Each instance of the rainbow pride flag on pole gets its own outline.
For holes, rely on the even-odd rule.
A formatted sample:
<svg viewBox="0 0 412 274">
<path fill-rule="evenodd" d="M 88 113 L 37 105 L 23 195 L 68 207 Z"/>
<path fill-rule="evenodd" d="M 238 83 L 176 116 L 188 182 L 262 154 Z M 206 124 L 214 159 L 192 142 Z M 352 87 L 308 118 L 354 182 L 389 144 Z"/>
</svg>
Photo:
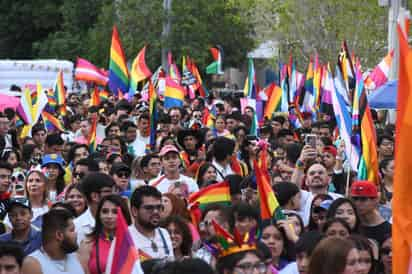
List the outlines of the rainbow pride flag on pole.
<svg viewBox="0 0 412 274">
<path fill-rule="evenodd" d="M 119 90 L 124 94 L 128 92 L 129 88 L 129 73 L 126 64 L 126 60 L 125 56 L 120 40 L 118 32 L 115 25 L 113 28 L 111 48 L 110 51 L 109 74 L 109 89 L 117 96 Z"/>
<path fill-rule="evenodd" d="M 59 111 L 62 116 L 64 116 L 67 114 L 66 101 L 66 91 L 64 87 L 63 74 L 64 73 L 60 70 L 57 75 L 56 83 L 53 90 L 53 96 L 56 102 Z"/>
<path fill-rule="evenodd" d="M 183 107 L 184 97 L 185 91 L 183 87 L 178 84 L 172 79 L 168 76 L 165 81 L 165 92 L 164 97 L 165 95 L 164 107 L 168 109 L 172 107 Z"/>
<path fill-rule="evenodd" d="M 277 220 L 284 219 L 285 217 L 282 212 L 278 202 L 271 186 L 270 181 L 270 177 L 267 170 L 266 156 L 264 152 L 261 158 L 261 164 L 255 159 L 253 165 L 254 167 L 258 191 L 260 202 L 260 209 L 261 219 L 264 220 L 274 218 Z"/>
<path fill-rule="evenodd" d="M 274 83 L 272 83 L 268 89 L 270 90 L 269 93 L 269 98 L 266 104 L 264 112 L 264 117 L 271 118 L 274 112 L 279 111 L 281 108 L 282 93 L 282 89 Z"/>
<path fill-rule="evenodd" d="M 140 51 L 134 61 L 133 60 L 132 69 L 130 75 L 130 79 L 129 98 L 131 98 L 136 92 L 138 83 L 148 78 L 153 74 L 147 66 L 145 60 L 145 54 L 146 46 L 140 50 Z"/>
<path fill-rule="evenodd" d="M 65 131 L 63 123 L 56 117 L 50 113 L 46 111 L 43 111 L 42 114 L 42 118 L 46 128 L 48 132 L 52 132 L 57 131 L 63 132 Z"/>
<path fill-rule="evenodd" d="M 157 102 L 157 94 L 155 89 L 152 83 L 150 79 L 149 84 L 149 105 L 150 125 L 150 147 L 153 152 L 156 146 L 156 138 L 157 118 L 157 110 L 156 106 Z"/>
<path fill-rule="evenodd" d="M 134 243 L 129 232 L 127 224 L 120 208 L 118 207 L 117 221 L 116 232 L 115 237 L 110 247 L 108 259 L 106 269 L 106 274 L 143 274 L 139 258 L 139 253 L 137 249 L 134 245 Z"/>
<path fill-rule="evenodd" d="M 96 137 L 96 130 L 98 121 L 97 118 L 94 118 L 92 121 L 92 123 L 88 138 L 87 143 L 88 144 L 90 153 L 92 153 L 95 151 L 96 151 L 97 144 Z"/>
</svg>

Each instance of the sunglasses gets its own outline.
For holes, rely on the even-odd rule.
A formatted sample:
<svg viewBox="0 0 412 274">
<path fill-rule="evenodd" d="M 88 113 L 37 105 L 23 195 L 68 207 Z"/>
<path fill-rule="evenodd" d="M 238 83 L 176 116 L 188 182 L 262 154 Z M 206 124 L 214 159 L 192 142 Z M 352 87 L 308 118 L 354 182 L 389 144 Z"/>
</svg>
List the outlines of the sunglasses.
<svg viewBox="0 0 412 274">
<path fill-rule="evenodd" d="M 125 171 L 119 171 L 121 172 L 117 172 L 116 175 L 121 178 L 123 177 L 124 178 L 128 178 L 130 177 L 130 173 Z"/>
<path fill-rule="evenodd" d="M 81 179 L 84 177 L 85 177 L 86 174 L 83 172 L 76 172 L 74 174 L 73 172 L 73 176 L 76 178 Z"/>
</svg>

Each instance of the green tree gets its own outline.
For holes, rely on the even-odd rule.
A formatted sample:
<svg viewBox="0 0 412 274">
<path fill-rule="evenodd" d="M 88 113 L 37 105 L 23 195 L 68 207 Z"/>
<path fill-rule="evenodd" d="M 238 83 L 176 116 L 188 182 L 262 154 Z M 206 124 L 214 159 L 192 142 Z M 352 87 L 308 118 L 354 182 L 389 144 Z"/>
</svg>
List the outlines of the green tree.
<svg viewBox="0 0 412 274">
<path fill-rule="evenodd" d="M 61 24 L 62 16 L 58 10 L 63 0 L 2 0 L 0 11 L 0 58 L 30 59 L 36 56 L 35 52 L 31 49 L 34 42 L 45 39 L 49 33 L 57 31 L 61 28 Z"/>
<path fill-rule="evenodd" d="M 349 1 L 331 0 L 276 0 L 272 1 L 278 16 L 278 22 L 273 29 L 280 47 L 281 59 L 287 60 L 289 53 L 293 54 L 295 60 L 301 61 L 298 65 L 301 69 L 306 66 L 310 57 L 317 53 L 323 63 L 329 62 L 335 64 L 342 41 L 346 40 L 350 49 L 359 57 L 364 68 L 374 67 L 387 52 L 387 17 L 388 9 L 379 7 L 376 0 Z"/>
</svg>

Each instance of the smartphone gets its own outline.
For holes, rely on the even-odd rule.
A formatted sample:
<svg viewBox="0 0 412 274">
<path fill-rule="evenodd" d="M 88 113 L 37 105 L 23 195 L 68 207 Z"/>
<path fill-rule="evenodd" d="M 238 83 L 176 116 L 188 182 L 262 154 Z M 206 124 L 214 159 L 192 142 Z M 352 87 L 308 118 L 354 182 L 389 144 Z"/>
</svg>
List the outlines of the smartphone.
<svg viewBox="0 0 412 274">
<path fill-rule="evenodd" d="M 305 137 L 304 141 L 306 145 L 310 145 L 312 148 L 316 149 L 316 145 L 317 137 L 315 134 L 306 134 Z"/>
</svg>

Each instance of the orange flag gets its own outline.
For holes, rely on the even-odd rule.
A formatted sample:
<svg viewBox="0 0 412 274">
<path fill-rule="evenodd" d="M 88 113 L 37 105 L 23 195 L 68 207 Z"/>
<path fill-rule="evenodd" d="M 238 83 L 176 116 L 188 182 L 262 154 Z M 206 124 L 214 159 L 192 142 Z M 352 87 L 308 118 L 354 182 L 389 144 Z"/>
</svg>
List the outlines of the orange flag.
<svg viewBox="0 0 412 274">
<path fill-rule="evenodd" d="M 412 169 L 412 93 L 412 49 L 409 47 L 407 33 L 403 31 L 409 29 L 408 22 L 403 30 L 398 23 L 398 31 L 400 52 L 399 61 L 399 73 L 397 117 L 396 125 L 395 156 L 394 193 L 392 204 L 393 210 L 393 273 L 398 274 L 412 273 L 412 258 L 411 254 L 412 244 L 412 188 L 409 176 Z"/>
</svg>

